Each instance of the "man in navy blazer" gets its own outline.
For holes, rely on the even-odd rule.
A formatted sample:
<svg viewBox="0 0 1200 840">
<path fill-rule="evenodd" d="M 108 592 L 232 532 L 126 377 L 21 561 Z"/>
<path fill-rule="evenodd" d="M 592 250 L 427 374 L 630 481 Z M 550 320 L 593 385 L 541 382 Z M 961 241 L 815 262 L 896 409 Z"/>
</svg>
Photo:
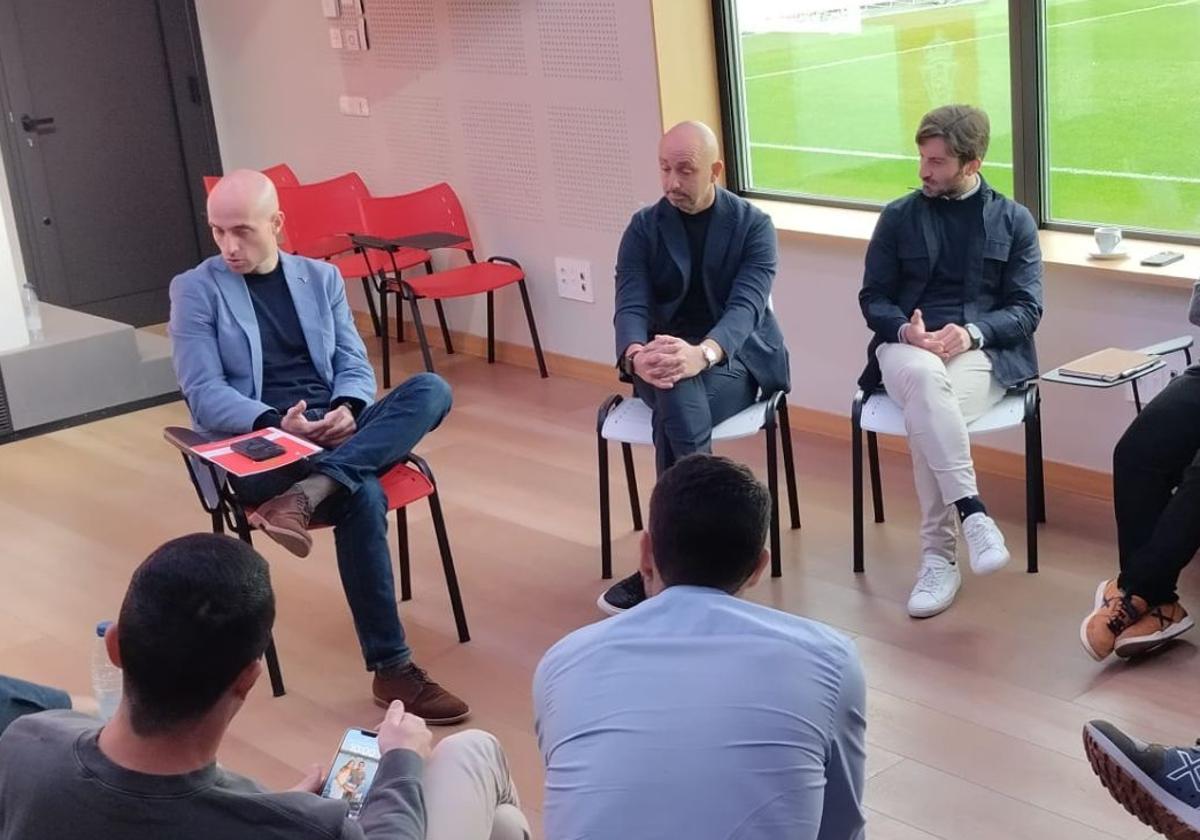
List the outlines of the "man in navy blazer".
<svg viewBox="0 0 1200 840">
<path fill-rule="evenodd" d="M 283 220 L 274 186 L 262 173 L 242 169 L 223 178 L 210 193 L 207 206 L 210 227 L 221 254 L 172 279 L 170 329 L 176 373 L 197 431 L 220 438 L 274 425 L 323 447 L 325 451 L 294 466 L 234 481 L 241 499 L 258 507 L 250 522 L 299 557 L 311 550 L 310 521 L 333 523 L 338 566 L 367 669 L 374 672 L 373 693 L 377 704 L 387 707 L 394 699 L 431 724 L 453 724 L 468 716 L 467 704 L 436 684 L 412 660 L 397 609 L 387 530 L 387 499 L 377 477 L 403 458 L 450 411 L 450 387 L 433 373 L 416 375 L 376 402 L 376 380 L 347 303 L 342 276 L 331 264 L 279 252 L 277 239 Z"/>
<path fill-rule="evenodd" d="M 973 572 L 986 575 L 1006 565 L 1010 556 L 1001 533 L 979 496 L 966 426 L 1001 401 L 1008 389 L 1038 375 L 1033 336 L 1042 315 L 1042 264 L 1036 227 L 1029 210 L 993 190 L 978 174 L 989 143 L 990 127 L 986 113 L 967 105 L 948 105 L 926 113 L 916 133 L 922 187 L 883 208 L 868 248 L 859 305 L 874 336 L 868 351 L 868 364 L 858 384 L 868 393 L 881 383 L 903 411 L 921 511 L 921 565 L 907 607 L 913 617 L 932 617 L 950 606 L 960 586 L 955 522 L 961 527 Z"/>
<path fill-rule="evenodd" d="M 659 476 L 679 458 L 695 452 L 710 452 L 712 427 L 754 403 L 759 393 L 789 389 L 788 355 L 769 301 L 776 268 L 776 235 L 769 217 L 745 200 L 717 186 L 723 169 L 714 132 L 701 122 L 684 122 L 667 131 L 658 145 L 663 199 L 635 213 L 621 240 L 616 267 L 615 335 L 618 364 L 623 380 L 631 382 L 638 397 L 651 407 L 657 472 Z M 641 575 L 635 574 L 613 585 L 597 603 L 610 614 L 622 611 L 645 599 Z"/>
</svg>

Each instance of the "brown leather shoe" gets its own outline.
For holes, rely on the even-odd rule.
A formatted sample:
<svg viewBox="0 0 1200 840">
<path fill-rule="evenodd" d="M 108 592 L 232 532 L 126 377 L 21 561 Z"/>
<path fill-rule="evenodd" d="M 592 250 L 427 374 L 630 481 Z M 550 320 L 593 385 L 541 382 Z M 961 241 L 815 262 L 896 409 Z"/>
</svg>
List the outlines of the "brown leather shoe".
<svg viewBox="0 0 1200 840">
<path fill-rule="evenodd" d="M 1084 648 L 1093 659 L 1101 661 L 1113 652 L 1118 637 L 1127 629 L 1142 619 L 1148 608 L 1147 602 L 1139 596 L 1131 596 L 1119 589 L 1115 578 L 1100 583 L 1096 592 L 1094 610 L 1083 620 L 1080 631 L 1080 639 Z"/>
<path fill-rule="evenodd" d="M 1115 652 L 1118 657 L 1127 658 L 1148 653 L 1161 646 L 1195 626 L 1194 622 L 1185 609 L 1177 602 L 1155 606 L 1151 608 L 1135 623 L 1118 635 L 1115 644 Z"/>
<path fill-rule="evenodd" d="M 306 495 L 298 491 L 288 491 L 263 503 L 250 515 L 248 520 L 251 525 L 264 531 L 268 536 L 298 557 L 306 557 L 310 552 L 312 545 L 312 537 L 307 531 L 312 512 L 312 507 Z"/>
<path fill-rule="evenodd" d="M 395 700 L 403 701 L 406 711 L 422 718 L 430 725 L 453 725 L 468 718 L 470 710 L 466 703 L 440 686 L 429 677 L 427 673 L 413 663 L 375 672 L 373 687 L 374 698 L 377 705 L 386 708 Z"/>
</svg>

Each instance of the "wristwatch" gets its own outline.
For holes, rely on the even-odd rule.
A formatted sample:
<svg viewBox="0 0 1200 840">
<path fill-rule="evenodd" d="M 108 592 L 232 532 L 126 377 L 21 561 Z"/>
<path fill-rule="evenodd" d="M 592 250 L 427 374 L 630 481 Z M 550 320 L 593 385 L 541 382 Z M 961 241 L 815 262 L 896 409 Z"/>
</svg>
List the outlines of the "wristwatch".
<svg viewBox="0 0 1200 840">
<path fill-rule="evenodd" d="M 634 376 L 634 358 L 640 351 L 640 349 L 622 356 L 620 366 L 622 373 L 631 378 Z"/>
<path fill-rule="evenodd" d="M 711 368 L 717 363 L 717 355 L 715 350 L 710 345 L 703 343 L 699 345 L 706 362 L 706 370 Z"/>
<path fill-rule="evenodd" d="M 970 349 L 974 350 L 982 347 L 984 340 L 982 333 L 975 323 L 969 323 L 964 326 L 971 339 L 971 345 Z"/>
</svg>

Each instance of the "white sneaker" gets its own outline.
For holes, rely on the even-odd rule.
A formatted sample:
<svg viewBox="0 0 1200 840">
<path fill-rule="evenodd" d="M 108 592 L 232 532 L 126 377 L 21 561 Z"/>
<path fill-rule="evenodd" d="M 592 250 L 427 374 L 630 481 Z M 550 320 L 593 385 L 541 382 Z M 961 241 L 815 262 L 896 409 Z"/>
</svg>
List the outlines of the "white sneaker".
<svg viewBox="0 0 1200 840">
<path fill-rule="evenodd" d="M 924 618 L 931 617 L 947 609 L 952 603 L 961 585 L 961 575 L 957 565 L 939 557 L 933 556 L 924 556 L 917 579 L 907 605 L 909 615 L 915 618 Z"/>
<path fill-rule="evenodd" d="M 973 513 L 961 521 L 961 529 L 967 544 L 972 571 L 978 575 L 990 574 L 1004 567 L 1010 561 L 1010 554 L 1005 544 L 1004 537 L 993 519 L 984 513 Z"/>
</svg>

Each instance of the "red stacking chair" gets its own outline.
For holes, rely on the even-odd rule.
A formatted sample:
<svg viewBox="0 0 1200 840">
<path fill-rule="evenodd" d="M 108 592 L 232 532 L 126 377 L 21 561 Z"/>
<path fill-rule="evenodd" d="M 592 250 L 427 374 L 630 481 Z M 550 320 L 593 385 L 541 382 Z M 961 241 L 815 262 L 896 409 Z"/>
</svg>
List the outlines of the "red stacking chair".
<svg viewBox="0 0 1200 840">
<path fill-rule="evenodd" d="M 481 263 L 476 261 L 472 239 L 461 204 L 449 184 L 440 183 L 422 190 L 401 196 L 363 199 L 361 207 L 363 223 L 369 236 L 391 240 L 431 233 L 450 234 L 462 237 L 462 241 L 448 246 L 465 252 L 469 264 L 460 267 L 402 279 L 399 274 L 400 259 L 391 267 L 390 276 L 378 283 L 385 291 L 380 300 L 386 300 L 386 293 L 391 292 L 408 301 L 426 369 L 432 372 L 434 368 L 428 342 L 424 332 L 418 302 L 419 298 L 430 298 L 437 304 L 447 351 L 452 352 L 440 302 L 445 299 L 486 293 L 487 317 L 488 363 L 494 362 L 494 290 L 516 283 L 519 288 L 541 377 L 548 376 L 522 268 L 516 260 L 496 255 Z M 389 248 L 384 253 L 390 256 L 402 252 Z M 398 306 L 397 319 L 399 331 L 400 314 Z M 386 309 L 380 322 L 386 321 Z"/>
<path fill-rule="evenodd" d="M 287 163 L 281 163 L 261 170 L 277 187 L 294 186 L 299 186 L 300 182 L 295 173 Z"/>
<path fill-rule="evenodd" d="M 285 163 L 281 163 L 267 168 L 261 171 L 278 187 L 299 185 L 299 180 L 290 166 Z M 209 193 L 222 176 L 202 176 L 206 192 Z"/>
<path fill-rule="evenodd" d="M 350 241 L 350 235 L 364 230 L 359 203 L 371 195 L 359 173 L 351 172 L 325 181 L 278 189 L 281 209 L 284 215 L 282 238 L 288 251 L 310 257 L 328 260 L 336 266 L 346 281 L 357 279 L 361 281 L 376 334 L 383 336 L 383 353 L 384 387 L 390 387 L 390 365 L 385 327 L 386 308 L 382 319 L 376 307 L 375 297 L 382 294 L 379 279 L 392 267 L 385 255 L 375 252 L 366 253 Z M 399 270 L 423 264 L 431 271 L 430 255 L 425 250 L 406 248 L 396 253 L 396 264 Z"/>
<path fill-rule="evenodd" d="M 426 497 L 428 501 L 459 641 L 464 643 L 470 640 L 469 632 L 435 480 L 426 461 L 411 453 L 405 461 L 393 467 L 379 479 L 388 501 L 388 511 L 396 511 L 398 561 L 402 602 L 412 600 L 406 507 Z M 204 438 L 191 429 L 180 427 L 167 427 L 162 431 L 166 440 L 180 450 L 191 481 L 203 508 L 210 516 L 214 533 L 224 533 L 227 528 L 247 543 L 251 543 L 252 530 L 248 519 L 254 508 L 241 502 L 229 484 L 223 471 L 191 454 L 190 448 L 205 442 Z M 273 637 L 265 655 L 274 696 L 282 696 L 285 690 Z M 312 529 L 328 527 L 321 523 L 312 523 Z"/>
</svg>

